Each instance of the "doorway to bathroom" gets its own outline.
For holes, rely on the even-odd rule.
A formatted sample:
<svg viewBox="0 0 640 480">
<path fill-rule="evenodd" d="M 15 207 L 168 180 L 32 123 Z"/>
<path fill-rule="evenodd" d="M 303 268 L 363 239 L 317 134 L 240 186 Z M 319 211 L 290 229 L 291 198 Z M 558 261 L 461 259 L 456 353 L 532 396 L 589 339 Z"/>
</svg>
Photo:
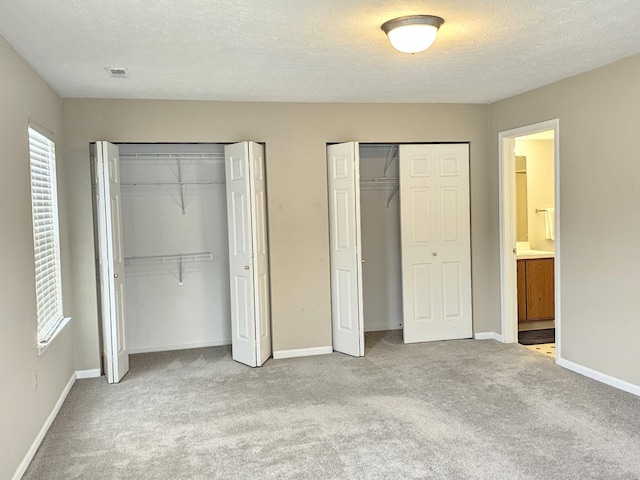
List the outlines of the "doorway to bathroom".
<svg viewBox="0 0 640 480">
<path fill-rule="evenodd" d="M 559 182 L 558 119 L 536 124 L 499 133 L 500 163 L 501 291 L 501 314 L 503 341 L 507 343 L 518 342 L 537 352 L 560 359 L 560 302 L 559 221 Z"/>
</svg>

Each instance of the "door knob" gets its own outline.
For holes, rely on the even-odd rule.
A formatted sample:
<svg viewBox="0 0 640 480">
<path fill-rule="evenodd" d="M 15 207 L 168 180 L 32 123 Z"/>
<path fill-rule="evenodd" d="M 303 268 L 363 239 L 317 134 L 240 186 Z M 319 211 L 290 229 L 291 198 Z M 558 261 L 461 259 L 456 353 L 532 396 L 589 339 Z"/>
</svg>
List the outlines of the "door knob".
<svg viewBox="0 0 640 480">
<path fill-rule="evenodd" d="M 433 252 L 432 255 L 433 257 L 434 255 L 434 257 L 438 255 L 438 253 L 437 252 Z"/>
<path fill-rule="evenodd" d="M 245 266 L 244 268 L 245 270 L 249 270 L 249 266 Z"/>
<path fill-rule="evenodd" d="M 115 273 L 117 274 L 114 274 L 114 278 L 119 278 L 119 274 Z"/>
</svg>

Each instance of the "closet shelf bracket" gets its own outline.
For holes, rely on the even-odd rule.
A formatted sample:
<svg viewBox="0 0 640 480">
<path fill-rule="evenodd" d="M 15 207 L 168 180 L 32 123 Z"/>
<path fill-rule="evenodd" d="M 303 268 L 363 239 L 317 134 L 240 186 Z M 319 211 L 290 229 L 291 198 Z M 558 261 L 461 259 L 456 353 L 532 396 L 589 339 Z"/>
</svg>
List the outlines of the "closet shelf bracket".
<svg viewBox="0 0 640 480">
<path fill-rule="evenodd" d="M 389 208 L 390 203 L 393 198 L 399 191 L 399 183 L 396 183 L 393 189 L 390 193 L 387 200 L 386 205 L 387 208 Z"/>
<path fill-rule="evenodd" d="M 178 181 L 180 185 L 179 188 L 180 192 L 181 206 L 181 210 L 183 215 L 185 214 L 184 191 L 184 186 L 182 182 L 182 159 L 178 157 L 177 161 L 178 171 Z M 181 273 L 182 271 L 182 260 L 180 260 L 180 267 Z M 182 285 L 182 273 L 180 275 L 180 285 Z"/>
<path fill-rule="evenodd" d="M 399 157 L 399 149 L 396 145 L 395 148 L 390 148 L 387 154 L 383 171 L 383 177 L 387 177 L 386 176 L 387 171 L 394 159 L 400 158 Z"/>
<path fill-rule="evenodd" d="M 213 256 L 211 252 L 200 252 L 202 253 L 180 254 L 160 256 L 151 256 L 129 257 L 124 259 L 126 265 L 139 264 L 168 263 L 178 263 L 179 285 L 183 285 L 184 267 L 187 262 L 212 260 Z"/>
</svg>

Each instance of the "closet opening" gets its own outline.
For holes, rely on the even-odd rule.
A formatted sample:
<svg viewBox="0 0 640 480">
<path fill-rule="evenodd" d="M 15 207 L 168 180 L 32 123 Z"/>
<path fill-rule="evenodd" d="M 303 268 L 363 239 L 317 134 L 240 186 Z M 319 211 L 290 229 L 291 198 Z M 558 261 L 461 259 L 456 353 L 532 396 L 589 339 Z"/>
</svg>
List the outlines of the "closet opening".
<svg viewBox="0 0 640 480">
<path fill-rule="evenodd" d="M 130 354 L 226 345 L 231 345 L 230 294 L 228 236 L 224 162 L 224 144 L 118 144 L 120 155 L 122 228 L 125 268 L 125 305 L 128 348 Z"/>
<path fill-rule="evenodd" d="M 365 144 L 361 143 L 359 147 L 360 165 L 360 210 L 362 249 L 362 278 L 365 354 L 374 345 L 382 341 L 397 343 L 402 343 L 403 316 L 402 311 L 402 280 L 399 191 L 399 149 L 397 144 Z"/>
<path fill-rule="evenodd" d="M 251 366 L 260 366 L 271 354 L 266 207 L 266 183 L 264 167 L 264 146 L 251 142 L 237 144 L 205 143 L 120 143 L 96 142 L 92 147 L 92 175 L 95 187 L 94 204 L 97 246 L 96 251 L 100 275 L 99 290 L 103 362 L 109 383 L 116 383 L 128 371 L 128 354 L 231 345 L 233 359 Z"/>
</svg>

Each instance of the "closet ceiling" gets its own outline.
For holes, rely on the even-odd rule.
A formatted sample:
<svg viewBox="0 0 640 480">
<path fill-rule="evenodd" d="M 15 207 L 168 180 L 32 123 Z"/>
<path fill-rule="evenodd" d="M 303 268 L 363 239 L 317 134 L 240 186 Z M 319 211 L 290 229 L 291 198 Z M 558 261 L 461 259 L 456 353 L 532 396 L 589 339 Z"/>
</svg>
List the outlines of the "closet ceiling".
<svg viewBox="0 0 640 480">
<path fill-rule="evenodd" d="M 565 78 L 640 52 L 640 2 L 636 0 L 435 0 L 431 1 L 361 0 L 154 0 L 1 0 L 0 5 L 0 34 L 64 97 L 83 97 L 315 102 L 423 102 L 488 103 Z M 413 56 L 394 51 L 380 27 L 384 21 L 398 16 L 418 13 L 442 16 L 446 20 L 432 49 Z M 130 79 L 110 79 L 104 67 L 128 67 Z"/>
</svg>

